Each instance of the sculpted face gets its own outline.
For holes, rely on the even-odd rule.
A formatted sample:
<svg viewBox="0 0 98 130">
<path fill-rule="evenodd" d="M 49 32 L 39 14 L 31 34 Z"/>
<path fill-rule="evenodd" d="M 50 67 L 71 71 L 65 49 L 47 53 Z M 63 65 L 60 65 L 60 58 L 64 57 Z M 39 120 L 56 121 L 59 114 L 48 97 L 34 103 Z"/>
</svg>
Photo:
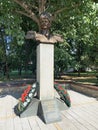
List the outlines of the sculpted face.
<svg viewBox="0 0 98 130">
<path fill-rule="evenodd" d="M 51 23 L 50 25 L 50 21 L 46 18 L 40 18 L 40 23 L 42 31 L 43 30 L 50 29 Z"/>
<path fill-rule="evenodd" d="M 40 26 L 42 30 L 49 30 L 51 25 L 50 18 L 51 17 L 50 14 L 44 12 L 44 14 L 43 12 L 40 16 Z"/>
</svg>

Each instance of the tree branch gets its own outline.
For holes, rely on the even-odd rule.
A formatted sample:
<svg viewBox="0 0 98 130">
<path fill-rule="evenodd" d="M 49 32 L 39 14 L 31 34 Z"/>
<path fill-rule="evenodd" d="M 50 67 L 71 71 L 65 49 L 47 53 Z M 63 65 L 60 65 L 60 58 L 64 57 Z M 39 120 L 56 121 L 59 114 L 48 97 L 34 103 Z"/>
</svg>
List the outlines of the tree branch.
<svg viewBox="0 0 98 130">
<path fill-rule="evenodd" d="M 29 3 L 28 2 L 28 6 L 31 8 L 36 9 L 34 10 L 39 11 L 38 7 Z"/>
<path fill-rule="evenodd" d="M 28 16 L 33 20 L 39 25 L 39 21 L 37 17 L 36 17 L 34 12 L 31 11 L 33 10 L 30 10 L 28 5 L 23 2 L 19 0 L 12 0 L 15 2 L 23 8 L 28 14 L 26 14 L 22 12 L 23 15 Z"/>
<path fill-rule="evenodd" d="M 54 11 L 54 14 L 51 19 L 52 20 L 54 20 L 57 14 L 58 14 L 64 11 L 65 10 L 66 10 L 80 6 L 82 4 L 75 4 L 74 6 L 67 8 L 69 7 L 65 7 L 56 11 L 55 13 Z"/>
<path fill-rule="evenodd" d="M 38 11 L 38 7 L 36 6 L 32 6 L 34 5 L 30 6 Z"/>
<path fill-rule="evenodd" d="M 16 10 L 15 12 L 28 17 L 30 18 L 32 17 L 28 14 L 24 12 L 20 11 L 18 11 Z"/>
<path fill-rule="evenodd" d="M 40 14 L 45 11 L 45 8 L 46 0 L 39 0 L 39 14 Z"/>
</svg>

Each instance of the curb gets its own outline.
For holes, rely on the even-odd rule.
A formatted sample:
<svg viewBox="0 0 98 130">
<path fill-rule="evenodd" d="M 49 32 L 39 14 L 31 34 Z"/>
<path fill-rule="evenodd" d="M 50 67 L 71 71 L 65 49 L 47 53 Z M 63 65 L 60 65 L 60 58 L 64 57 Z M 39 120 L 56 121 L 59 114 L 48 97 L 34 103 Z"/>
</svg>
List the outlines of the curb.
<svg viewBox="0 0 98 130">
<path fill-rule="evenodd" d="M 91 97 L 98 98 L 98 87 L 89 85 L 85 85 L 80 83 L 72 82 L 70 86 L 70 90 L 71 89 L 78 92 L 86 95 Z"/>
</svg>

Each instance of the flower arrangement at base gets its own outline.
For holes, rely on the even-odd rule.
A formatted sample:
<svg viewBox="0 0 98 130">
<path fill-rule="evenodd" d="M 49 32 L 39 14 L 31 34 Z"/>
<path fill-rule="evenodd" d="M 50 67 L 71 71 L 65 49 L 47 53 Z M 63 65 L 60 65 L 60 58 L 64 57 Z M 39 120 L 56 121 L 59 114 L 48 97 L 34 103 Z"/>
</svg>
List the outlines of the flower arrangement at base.
<svg viewBox="0 0 98 130">
<path fill-rule="evenodd" d="M 69 108 L 71 106 L 71 102 L 70 97 L 66 89 L 62 86 L 55 82 L 54 85 L 54 87 L 60 96 L 60 99 L 64 101 L 64 102 Z"/>
<path fill-rule="evenodd" d="M 24 112 L 32 100 L 36 93 L 36 95 L 37 95 L 39 87 L 39 84 L 37 83 L 32 84 L 34 85 L 28 85 L 27 87 L 21 95 L 21 98 L 20 98 L 18 103 L 15 107 L 14 109 L 16 114 L 17 114 L 19 117 L 21 113 Z M 65 104 L 69 107 L 71 106 L 71 103 L 69 95 L 67 92 L 68 91 L 63 88 L 65 87 L 58 85 L 60 84 L 54 83 L 54 87 L 57 91 L 60 96 L 61 100 L 63 100 Z"/>
<path fill-rule="evenodd" d="M 14 109 L 16 114 L 19 115 L 25 110 L 32 100 L 32 99 L 35 95 L 36 94 L 37 94 L 39 86 L 38 83 L 34 83 L 31 87 L 31 85 L 28 85 L 27 87 L 21 95 L 21 98 L 20 98 L 18 103 L 15 107 Z"/>
</svg>

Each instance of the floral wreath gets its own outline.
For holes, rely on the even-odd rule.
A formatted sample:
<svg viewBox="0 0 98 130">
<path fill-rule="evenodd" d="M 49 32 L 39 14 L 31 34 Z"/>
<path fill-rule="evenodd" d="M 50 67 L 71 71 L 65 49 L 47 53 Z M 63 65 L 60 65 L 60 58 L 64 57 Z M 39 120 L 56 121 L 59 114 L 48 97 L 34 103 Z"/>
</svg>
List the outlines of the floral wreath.
<svg viewBox="0 0 98 130">
<path fill-rule="evenodd" d="M 55 82 L 54 85 L 54 87 L 60 96 L 60 99 L 64 101 L 64 102 L 69 108 L 71 106 L 71 102 L 70 97 L 66 89 L 62 86 Z"/>
<path fill-rule="evenodd" d="M 27 107 L 30 103 L 31 102 L 33 97 L 37 95 L 39 87 L 39 85 L 37 82 L 32 85 L 28 85 L 27 87 L 21 95 L 21 99 L 20 97 L 18 104 L 15 106 L 14 110 L 16 114 L 16 115 L 20 115 L 23 111 L 25 111 Z M 64 101 L 64 102 L 69 108 L 71 105 L 71 103 L 69 93 L 68 95 L 67 90 L 65 90 L 63 86 L 61 86 L 55 82 L 54 85 L 54 87 L 60 96 L 60 99 Z"/>
<path fill-rule="evenodd" d="M 37 82 L 32 85 L 28 85 L 27 87 L 21 95 L 21 99 L 20 97 L 18 104 L 15 106 L 14 110 L 17 115 L 19 115 L 25 110 L 32 100 L 33 97 L 37 95 L 38 90 L 39 86 Z"/>
</svg>

